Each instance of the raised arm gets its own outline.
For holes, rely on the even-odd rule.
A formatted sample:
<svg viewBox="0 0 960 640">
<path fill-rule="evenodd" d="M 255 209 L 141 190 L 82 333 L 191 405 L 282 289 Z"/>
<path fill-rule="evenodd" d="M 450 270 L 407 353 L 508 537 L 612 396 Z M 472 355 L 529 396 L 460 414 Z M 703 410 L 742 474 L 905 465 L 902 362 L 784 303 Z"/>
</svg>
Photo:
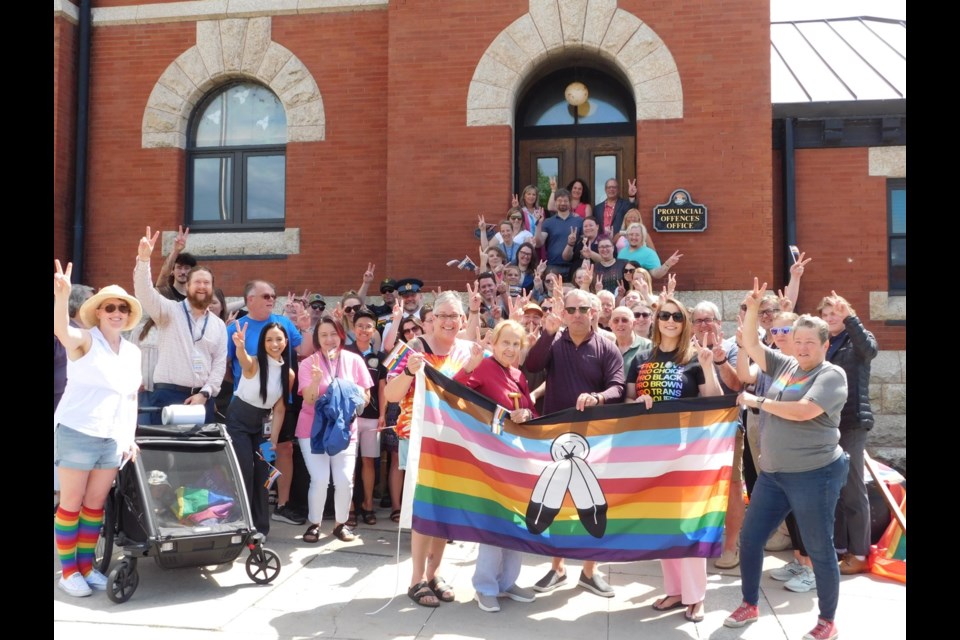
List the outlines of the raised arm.
<svg viewBox="0 0 960 640">
<path fill-rule="evenodd" d="M 173 248 L 167 258 L 164 262 L 158 275 L 155 286 L 159 287 L 168 284 L 168 279 L 173 269 L 176 260 L 180 253 L 184 250 L 189 233 L 189 227 L 184 228 L 178 224 L 178 231 L 175 239 Z M 147 235 L 149 238 L 149 231 Z"/>
<path fill-rule="evenodd" d="M 800 282 L 803 275 L 805 266 L 813 259 L 811 258 L 804 260 L 805 253 L 801 252 L 796 262 L 790 268 L 790 280 L 784 292 L 784 297 L 796 303 L 799 299 Z"/>
<path fill-rule="evenodd" d="M 375 263 L 368 263 L 368 266 L 363 275 L 361 287 L 357 291 L 357 296 L 359 299 L 361 304 L 365 304 L 365 299 L 368 293 L 370 285 L 374 281 Z"/>
<path fill-rule="evenodd" d="M 72 262 L 68 262 L 66 272 L 62 269 L 60 261 L 55 259 L 54 292 L 54 334 L 63 345 L 70 359 L 75 360 L 84 355 L 89 349 L 92 342 L 92 338 L 87 330 L 69 326 L 69 298 L 72 286 L 71 284 Z"/>
<path fill-rule="evenodd" d="M 762 371 L 766 371 L 766 358 L 763 346 L 760 342 L 758 331 L 759 331 L 758 312 L 761 301 L 766 291 L 766 282 L 760 287 L 758 278 L 754 277 L 753 290 L 746 295 L 743 301 L 747 308 L 743 321 L 742 332 L 742 343 L 747 355 L 757 364 Z"/>
<path fill-rule="evenodd" d="M 232 337 L 235 349 L 236 355 L 241 367 L 242 375 L 248 379 L 253 377 L 258 371 L 258 361 L 247 353 L 245 346 L 247 323 L 241 325 L 239 321 L 235 321 L 235 331 Z"/>
</svg>

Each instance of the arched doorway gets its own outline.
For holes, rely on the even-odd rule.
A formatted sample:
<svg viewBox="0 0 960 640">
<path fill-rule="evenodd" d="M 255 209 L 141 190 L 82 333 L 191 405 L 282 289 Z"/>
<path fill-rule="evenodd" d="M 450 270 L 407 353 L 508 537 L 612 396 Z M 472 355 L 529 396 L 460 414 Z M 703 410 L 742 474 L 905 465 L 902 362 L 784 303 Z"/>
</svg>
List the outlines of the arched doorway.
<svg viewBox="0 0 960 640">
<path fill-rule="evenodd" d="M 622 81 L 609 72 L 594 67 L 568 66 L 546 74 L 535 81 L 521 94 L 516 113 L 515 186 L 518 193 L 526 184 L 538 184 L 541 192 L 541 204 L 545 205 L 549 196 L 549 176 L 556 175 L 559 186 L 565 186 L 576 177 L 586 181 L 589 188 L 591 205 L 604 198 L 603 183 L 613 176 L 621 183 L 621 192 L 626 194 L 626 181 L 636 176 L 636 108 L 633 96 Z M 586 85 L 589 95 L 587 102 L 579 107 L 570 106 L 565 97 L 565 90 L 572 81 Z"/>
</svg>

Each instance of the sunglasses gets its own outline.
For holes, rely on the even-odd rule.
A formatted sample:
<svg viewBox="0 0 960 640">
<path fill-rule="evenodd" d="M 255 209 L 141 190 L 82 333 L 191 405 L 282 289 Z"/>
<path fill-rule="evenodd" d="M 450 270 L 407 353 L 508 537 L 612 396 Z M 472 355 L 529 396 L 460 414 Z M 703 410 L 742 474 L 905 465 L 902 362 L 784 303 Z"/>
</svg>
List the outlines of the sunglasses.
<svg viewBox="0 0 960 640">
<path fill-rule="evenodd" d="M 394 293 L 396 289 L 390 288 L 383 288 L 385 289 L 381 289 L 381 294 L 387 294 Z"/>
<path fill-rule="evenodd" d="M 321 311 L 325 309 L 325 303 L 317 302 L 310 304 L 310 307 L 315 310 L 321 310 Z"/>
<path fill-rule="evenodd" d="M 635 319 L 639 319 L 641 318 L 646 319 L 650 317 L 652 313 L 648 312 L 634 312 L 634 317 Z"/>
<path fill-rule="evenodd" d="M 565 311 L 572 316 L 578 312 L 582 315 L 587 315 L 592 308 L 591 306 L 574 306 L 570 307 L 565 307 Z"/>
<path fill-rule="evenodd" d="M 511 215 L 510 220 L 522 221 L 522 217 L 516 216 L 512 216 Z"/>
<path fill-rule="evenodd" d="M 130 306 L 124 303 L 118 305 L 113 303 L 109 303 L 99 308 L 103 309 L 107 313 L 113 313 L 119 309 L 120 312 L 124 314 L 129 314 L 131 310 Z"/>
<path fill-rule="evenodd" d="M 348 306 L 343 309 L 345 313 L 355 313 L 361 310 L 362 306 L 362 305 L 357 304 L 359 305 Z"/>
<path fill-rule="evenodd" d="M 402 333 L 404 333 L 404 334 L 416 331 L 421 331 L 420 327 L 415 326 L 411 326 L 404 329 L 403 329 Z"/>
<path fill-rule="evenodd" d="M 552 311 L 552 307 L 550 306 L 545 306 L 541 307 L 543 312 L 546 313 L 551 313 Z"/>
<path fill-rule="evenodd" d="M 266 294 L 261 294 L 261 298 L 265 300 L 274 300 L 278 297 L 276 296 L 278 295 L 274 294 L 264 293 Z"/>
<path fill-rule="evenodd" d="M 616 324 L 628 323 L 632 324 L 632 320 L 628 318 L 614 318 L 613 317 L 612 322 Z"/>
<path fill-rule="evenodd" d="M 773 336 L 783 335 L 784 336 L 789 335 L 792 331 L 792 327 L 774 328 L 776 327 L 768 329 Z"/>
<path fill-rule="evenodd" d="M 637 271 L 636 270 L 635 268 L 631 268 L 629 269 L 625 269 L 623 270 L 624 274 L 631 273 L 631 274 Z"/>
<path fill-rule="evenodd" d="M 667 321 L 672 318 L 674 322 L 684 322 L 684 315 L 680 312 L 670 312 L 662 311 L 657 314 L 658 319 L 662 321 Z"/>
</svg>

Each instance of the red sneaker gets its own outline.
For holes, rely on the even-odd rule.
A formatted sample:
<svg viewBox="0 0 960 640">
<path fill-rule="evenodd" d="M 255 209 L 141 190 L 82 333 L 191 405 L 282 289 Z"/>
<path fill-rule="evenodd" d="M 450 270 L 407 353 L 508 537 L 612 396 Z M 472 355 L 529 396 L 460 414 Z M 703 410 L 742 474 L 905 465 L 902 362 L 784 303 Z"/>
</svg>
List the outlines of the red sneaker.
<svg viewBox="0 0 960 640">
<path fill-rule="evenodd" d="M 739 628 L 756 621 L 759 617 L 759 610 L 757 605 L 753 605 L 743 602 L 731 615 L 724 620 L 724 626 L 734 628 Z"/>
<path fill-rule="evenodd" d="M 834 640 L 840 636 L 835 623 L 818 617 L 818 623 L 812 630 L 803 636 L 803 640 Z"/>
</svg>

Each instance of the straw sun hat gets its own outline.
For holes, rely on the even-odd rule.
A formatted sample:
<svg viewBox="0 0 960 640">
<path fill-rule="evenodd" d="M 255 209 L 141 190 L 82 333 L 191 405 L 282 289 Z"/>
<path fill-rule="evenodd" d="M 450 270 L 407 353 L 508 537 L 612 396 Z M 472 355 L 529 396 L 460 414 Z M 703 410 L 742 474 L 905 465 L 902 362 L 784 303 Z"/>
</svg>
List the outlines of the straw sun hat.
<svg viewBox="0 0 960 640">
<path fill-rule="evenodd" d="M 94 327 L 98 325 L 96 311 L 105 300 L 114 299 L 120 299 L 126 302 L 131 308 L 127 321 L 123 327 L 122 331 L 128 331 L 137 326 L 142 316 L 142 308 L 140 302 L 134 297 L 130 295 L 121 287 L 117 285 L 109 285 L 102 288 L 95 294 L 85 301 L 80 308 L 78 314 L 80 320 L 87 327 Z"/>
</svg>

